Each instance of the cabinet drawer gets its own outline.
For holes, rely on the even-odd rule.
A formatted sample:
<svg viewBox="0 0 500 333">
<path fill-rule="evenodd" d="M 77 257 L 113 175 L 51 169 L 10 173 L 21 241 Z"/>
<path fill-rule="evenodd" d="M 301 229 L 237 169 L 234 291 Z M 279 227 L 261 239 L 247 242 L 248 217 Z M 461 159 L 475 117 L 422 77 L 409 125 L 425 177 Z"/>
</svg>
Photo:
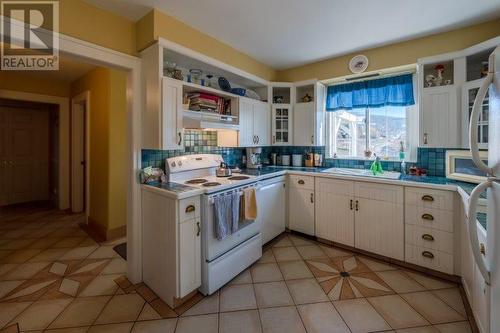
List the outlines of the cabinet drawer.
<svg viewBox="0 0 500 333">
<path fill-rule="evenodd" d="M 314 177 L 309 176 L 295 175 L 289 175 L 289 183 L 290 187 L 307 189 L 312 190 L 314 190 Z"/>
<path fill-rule="evenodd" d="M 196 197 L 187 198 L 179 200 L 179 222 L 181 222 L 195 218 L 200 217 L 200 200 L 199 196 L 194 196 Z"/>
<path fill-rule="evenodd" d="M 381 184 L 377 183 L 361 182 L 356 181 L 354 187 L 355 196 L 358 198 L 362 198 L 379 201 L 385 201 L 397 204 L 403 204 L 403 197 L 404 191 L 402 186 Z"/>
<path fill-rule="evenodd" d="M 412 225 L 405 225 L 405 243 L 411 245 L 417 246 L 423 248 L 445 252 L 453 255 L 453 233 L 438 230 Z"/>
<path fill-rule="evenodd" d="M 405 223 L 408 225 L 414 225 L 422 227 L 435 229 L 450 232 L 454 232 L 454 212 L 446 210 L 443 210 L 410 205 L 405 205 Z"/>
<path fill-rule="evenodd" d="M 405 192 L 406 204 L 420 207 L 454 211 L 454 192 L 420 188 L 406 187 Z"/>
<path fill-rule="evenodd" d="M 435 250 L 432 250 L 417 246 L 408 244 L 406 244 L 405 249 L 405 254 L 406 262 L 414 264 L 431 269 L 449 274 L 454 274 L 453 263 L 453 255 L 443 252 Z"/>
</svg>

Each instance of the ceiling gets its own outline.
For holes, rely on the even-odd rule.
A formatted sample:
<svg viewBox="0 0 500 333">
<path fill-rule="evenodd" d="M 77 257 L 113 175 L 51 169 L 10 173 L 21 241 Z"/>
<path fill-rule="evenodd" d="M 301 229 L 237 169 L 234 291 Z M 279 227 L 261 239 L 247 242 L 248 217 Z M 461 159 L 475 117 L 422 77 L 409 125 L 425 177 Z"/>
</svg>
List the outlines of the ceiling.
<svg viewBox="0 0 500 333">
<path fill-rule="evenodd" d="M 227 44 L 276 69 L 285 69 L 365 49 L 450 30 L 500 17 L 500 0 L 359 0 L 228 0 L 85 0 L 90 3 L 137 21 L 152 8 L 156 8 L 205 33 Z"/>
</svg>

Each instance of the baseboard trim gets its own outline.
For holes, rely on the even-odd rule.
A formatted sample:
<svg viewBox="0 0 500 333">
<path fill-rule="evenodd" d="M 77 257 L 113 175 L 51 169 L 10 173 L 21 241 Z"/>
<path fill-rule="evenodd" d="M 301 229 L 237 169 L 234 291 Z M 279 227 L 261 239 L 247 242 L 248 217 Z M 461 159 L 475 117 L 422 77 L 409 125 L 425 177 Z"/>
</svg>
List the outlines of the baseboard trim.
<svg viewBox="0 0 500 333">
<path fill-rule="evenodd" d="M 123 237 L 126 235 L 126 226 L 121 226 L 117 228 L 112 229 L 108 229 L 98 223 L 89 216 L 87 224 L 85 229 L 89 235 L 97 241 L 100 242 L 108 241 Z"/>
</svg>

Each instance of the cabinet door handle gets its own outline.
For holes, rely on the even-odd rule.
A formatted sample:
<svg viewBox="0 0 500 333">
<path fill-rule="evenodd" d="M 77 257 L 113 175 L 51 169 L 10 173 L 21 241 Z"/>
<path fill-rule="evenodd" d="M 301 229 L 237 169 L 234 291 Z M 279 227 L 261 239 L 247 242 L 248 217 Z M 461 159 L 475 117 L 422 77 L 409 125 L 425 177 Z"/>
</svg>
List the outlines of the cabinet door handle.
<svg viewBox="0 0 500 333">
<path fill-rule="evenodd" d="M 433 215 L 425 213 L 426 214 L 424 214 L 420 217 L 425 220 L 433 221 L 434 219 Z"/>
<path fill-rule="evenodd" d="M 433 202 L 434 200 L 434 198 L 430 195 L 423 195 L 421 199 L 423 201 Z"/>
<path fill-rule="evenodd" d="M 273 135 L 272 140 L 273 144 L 276 143 L 276 137 L 277 136 Z"/>
<path fill-rule="evenodd" d="M 350 210 L 353 210 L 353 201 L 351 198 L 350 202 L 349 207 L 350 205 Z"/>
<path fill-rule="evenodd" d="M 432 259 L 434 258 L 434 254 L 428 251 L 423 251 L 422 254 L 422 256 L 428 258 Z"/>
<path fill-rule="evenodd" d="M 182 143 L 182 132 L 178 132 L 178 145 L 181 145 Z"/>
<path fill-rule="evenodd" d="M 199 236 L 201 232 L 200 222 L 197 222 L 197 234 L 195 235 Z"/>
<path fill-rule="evenodd" d="M 480 250 L 479 250 L 480 252 L 483 256 L 486 255 L 486 251 L 484 243 L 480 243 L 479 248 L 480 246 Z"/>
<path fill-rule="evenodd" d="M 191 213 L 195 211 L 195 206 L 193 205 L 188 205 L 185 210 L 186 213 Z"/>
<path fill-rule="evenodd" d="M 428 144 L 428 133 L 424 133 L 423 140 L 423 144 Z"/>
<path fill-rule="evenodd" d="M 310 195 L 310 202 L 313 203 L 314 203 L 314 195 L 312 192 Z"/>
<path fill-rule="evenodd" d="M 301 179 L 299 181 L 298 179 L 298 184 L 303 185 L 305 184 L 305 181 Z"/>
<path fill-rule="evenodd" d="M 359 211 L 359 202 L 357 199 L 355 202 L 355 210 L 358 211 Z"/>
<path fill-rule="evenodd" d="M 311 144 L 314 144 L 314 135 L 312 135 L 311 138 Z"/>
<path fill-rule="evenodd" d="M 256 139 L 257 137 L 257 145 L 259 143 L 260 139 L 260 138 L 257 134 Z"/>
<path fill-rule="evenodd" d="M 423 240 L 430 241 L 434 241 L 434 237 L 432 235 L 428 234 L 423 234 L 422 237 Z"/>
</svg>

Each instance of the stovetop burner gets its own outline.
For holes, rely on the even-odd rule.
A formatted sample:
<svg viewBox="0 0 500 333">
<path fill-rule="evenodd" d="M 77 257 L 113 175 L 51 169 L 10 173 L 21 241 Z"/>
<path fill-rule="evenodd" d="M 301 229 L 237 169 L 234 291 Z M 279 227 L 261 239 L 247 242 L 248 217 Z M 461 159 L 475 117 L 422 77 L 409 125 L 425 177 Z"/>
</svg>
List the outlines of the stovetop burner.
<svg viewBox="0 0 500 333">
<path fill-rule="evenodd" d="M 209 181 L 205 179 L 201 179 L 201 178 L 199 179 L 195 179 L 189 180 L 184 183 L 189 184 L 201 184 L 206 183 Z"/>
<path fill-rule="evenodd" d="M 230 180 L 245 180 L 251 178 L 248 176 L 233 176 L 228 178 Z"/>
<path fill-rule="evenodd" d="M 202 186 L 207 187 L 211 187 L 221 185 L 221 183 L 217 182 L 205 182 L 207 183 L 203 183 Z"/>
</svg>

